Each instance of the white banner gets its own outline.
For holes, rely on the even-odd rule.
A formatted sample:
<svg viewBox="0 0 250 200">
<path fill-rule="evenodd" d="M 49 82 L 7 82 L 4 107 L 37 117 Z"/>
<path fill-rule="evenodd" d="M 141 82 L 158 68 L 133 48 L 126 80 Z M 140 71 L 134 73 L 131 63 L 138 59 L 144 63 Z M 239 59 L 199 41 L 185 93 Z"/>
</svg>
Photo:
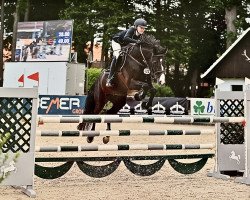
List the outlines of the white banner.
<svg viewBox="0 0 250 200">
<path fill-rule="evenodd" d="M 66 62 L 5 62 L 4 79 L 3 87 L 18 88 L 18 87 L 29 88 L 33 88 L 34 86 L 38 87 L 38 91 L 40 95 L 65 95 L 66 87 L 66 79 L 67 67 Z"/>
</svg>

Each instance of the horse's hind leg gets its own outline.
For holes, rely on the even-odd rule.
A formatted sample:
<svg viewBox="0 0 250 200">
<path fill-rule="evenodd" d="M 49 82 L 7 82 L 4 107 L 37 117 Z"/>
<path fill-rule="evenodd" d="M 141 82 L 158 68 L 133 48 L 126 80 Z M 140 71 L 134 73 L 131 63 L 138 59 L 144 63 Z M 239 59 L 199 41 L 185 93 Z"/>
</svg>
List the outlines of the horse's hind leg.
<svg viewBox="0 0 250 200">
<path fill-rule="evenodd" d="M 107 123 L 107 129 L 105 130 L 111 130 L 111 123 Z"/>
<path fill-rule="evenodd" d="M 83 114 L 85 115 L 86 114 L 94 114 L 94 112 L 96 105 L 94 95 L 92 90 L 87 96 L 85 104 L 85 109 Z M 78 124 L 77 129 L 80 130 L 86 130 L 86 128 L 88 128 L 89 131 L 91 129 L 89 128 L 91 127 L 86 127 L 90 125 L 85 124 L 87 123 L 82 122 Z"/>
<path fill-rule="evenodd" d="M 109 100 L 113 103 L 113 105 L 108 111 L 107 109 L 107 114 L 117 114 L 120 109 L 122 109 L 122 108 L 126 103 L 126 98 L 128 97 L 124 96 L 116 96 Z M 110 136 L 105 136 L 103 139 L 103 143 L 106 144 L 110 141 Z M 111 130 L 111 125 L 109 122 L 107 125 L 107 130 Z"/>
<path fill-rule="evenodd" d="M 103 108 L 105 104 L 105 102 L 103 101 L 99 101 L 98 104 L 96 104 L 93 114 L 99 114 Z M 87 138 L 87 142 L 90 143 L 92 143 L 94 139 L 94 136 L 88 136 Z M 94 131 L 95 129 L 96 123 L 92 123 L 91 131 Z"/>
<path fill-rule="evenodd" d="M 84 114 L 99 114 L 103 108 L 105 104 L 105 100 L 104 95 L 102 92 L 98 95 L 100 96 L 95 96 L 93 92 L 94 92 L 94 87 L 91 92 L 88 94 L 85 105 L 85 109 Z M 77 127 L 78 130 L 95 130 L 95 123 L 89 123 L 81 122 L 83 123 L 79 123 L 79 124 Z M 87 138 L 87 142 L 89 143 L 93 142 L 94 138 L 95 137 L 89 136 Z"/>
<path fill-rule="evenodd" d="M 88 143 L 92 143 L 94 139 L 94 137 L 92 136 L 87 136 L 87 139 L 86 139 Z M 90 130 L 93 131 L 95 130 L 95 125 L 97 124 L 93 123 L 90 123 L 88 124 L 93 126 L 90 127 L 91 129 Z M 86 127 L 88 125 L 87 122 L 85 127 L 85 129 L 89 130 L 88 128 L 88 127 Z"/>
</svg>

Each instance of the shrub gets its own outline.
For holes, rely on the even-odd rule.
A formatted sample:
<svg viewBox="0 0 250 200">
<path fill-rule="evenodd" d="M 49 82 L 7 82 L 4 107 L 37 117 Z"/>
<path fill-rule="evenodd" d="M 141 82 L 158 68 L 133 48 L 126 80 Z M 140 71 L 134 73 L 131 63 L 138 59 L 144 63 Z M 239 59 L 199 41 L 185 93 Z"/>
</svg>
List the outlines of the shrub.
<svg viewBox="0 0 250 200">
<path fill-rule="evenodd" d="M 88 76 L 87 80 L 88 78 L 88 84 L 87 82 L 88 86 L 88 89 L 90 89 L 90 88 L 94 83 L 99 76 L 102 70 L 103 69 L 97 68 L 89 68 L 87 71 L 87 76 Z"/>
<path fill-rule="evenodd" d="M 170 87 L 168 86 L 163 86 L 158 84 L 154 84 L 154 86 L 157 91 L 155 96 L 158 97 L 173 97 L 174 95 L 174 94 Z"/>
</svg>

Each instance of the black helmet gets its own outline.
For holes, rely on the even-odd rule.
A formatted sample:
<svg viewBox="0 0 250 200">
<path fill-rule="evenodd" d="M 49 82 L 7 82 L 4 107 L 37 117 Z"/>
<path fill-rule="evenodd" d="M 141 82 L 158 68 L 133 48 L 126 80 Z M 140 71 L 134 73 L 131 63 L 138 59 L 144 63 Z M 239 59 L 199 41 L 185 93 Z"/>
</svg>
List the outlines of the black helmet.
<svg viewBox="0 0 250 200">
<path fill-rule="evenodd" d="M 140 26 L 146 27 L 147 25 L 147 23 L 144 19 L 140 18 L 138 19 L 136 19 L 134 23 L 134 25 L 135 27 Z"/>
</svg>

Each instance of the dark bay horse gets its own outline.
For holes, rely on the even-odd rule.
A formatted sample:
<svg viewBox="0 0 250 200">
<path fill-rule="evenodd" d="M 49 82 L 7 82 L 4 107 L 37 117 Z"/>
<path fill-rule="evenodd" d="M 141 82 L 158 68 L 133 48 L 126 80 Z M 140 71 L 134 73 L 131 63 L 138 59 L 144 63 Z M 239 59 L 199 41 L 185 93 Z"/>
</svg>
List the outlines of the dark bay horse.
<svg viewBox="0 0 250 200">
<path fill-rule="evenodd" d="M 147 102 L 143 102 L 143 106 L 146 108 L 152 107 L 152 102 L 155 95 L 156 91 L 152 84 L 152 79 L 158 78 L 163 72 L 159 61 L 163 59 L 164 54 L 166 53 L 166 49 L 161 46 L 159 41 L 155 39 L 152 35 L 147 35 L 143 34 L 141 44 L 130 44 L 125 47 L 122 51 L 121 55 L 118 59 L 117 64 L 120 69 L 118 73 L 115 78 L 115 86 L 112 88 L 108 88 L 105 86 L 108 73 L 107 71 L 103 71 L 97 79 L 90 89 L 86 99 L 84 114 L 99 114 L 103 109 L 107 102 L 111 102 L 113 104 L 111 108 L 105 113 L 110 114 L 116 114 L 126 103 L 127 96 L 131 91 L 136 91 L 134 96 L 135 100 L 140 101 L 144 99 L 147 93 L 149 93 L 149 99 Z M 77 128 L 80 130 L 95 130 L 95 124 L 87 123 L 80 123 Z M 106 143 L 109 141 L 109 136 L 103 137 L 103 142 Z M 93 137 L 88 137 L 87 140 L 89 143 L 93 141 Z M 108 130 L 110 130 L 110 123 L 108 126 Z"/>
</svg>

